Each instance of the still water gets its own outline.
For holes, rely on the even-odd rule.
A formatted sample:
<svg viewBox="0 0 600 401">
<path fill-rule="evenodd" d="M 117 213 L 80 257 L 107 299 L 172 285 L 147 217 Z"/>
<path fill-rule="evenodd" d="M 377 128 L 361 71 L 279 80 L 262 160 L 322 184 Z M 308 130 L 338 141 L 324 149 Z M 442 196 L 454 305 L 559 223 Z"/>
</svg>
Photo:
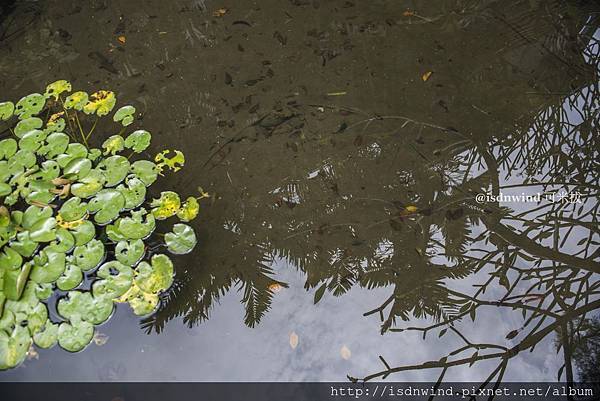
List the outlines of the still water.
<svg viewBox="0 0 600 401">
<path fill-rule="evenodd" d="M 577 378 L 599 381 L 600 323 L 599 136 L 600 8 L 592 1 L 364 1 L 274 0 L 217 2 L 212 0 L 144 1 L 91 1 L 91 7 L 72 0 L 20 1 L 3 21 L 0 32 L 0 94 L 15 99 L 58 79 L 67 79 L 82 89 L 109 88 L 143 113 L 143 126 L 154 133 L 153 149 L 180 149 L 188 156 L 184 170 L 162 182 L 182 194 L 196 194 L 198 185 L 211 196 L 201 204 L 201 217 L 194 222 L 200 245 L 190 254 L 176 259 L 177 280 L 156 314 L 141 320 L 121 304 L 112 320 L 97 329 L 96 341 L 81 353 L 70 354 L 58 348 L 34 353 L 20 368 L 0 373 L 0 380 L 322 381 L 355 378 L 436 381 L 443 371 L 445 380 L 485 380 L 488 376 L 510 380 L 538 381 Z M 97 136 L 98 144 L 114 133 L 105 131 Z"/>
</svg>

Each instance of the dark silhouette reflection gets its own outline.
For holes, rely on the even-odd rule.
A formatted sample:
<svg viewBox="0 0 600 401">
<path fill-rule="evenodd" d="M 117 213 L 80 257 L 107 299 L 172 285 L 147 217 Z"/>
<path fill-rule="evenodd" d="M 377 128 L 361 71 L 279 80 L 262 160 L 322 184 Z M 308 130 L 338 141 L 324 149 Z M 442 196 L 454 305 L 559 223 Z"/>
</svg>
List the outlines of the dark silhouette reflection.
<svg viewBox="0 0 600 401">
<path fill-rule="evenodd" d="M 285 260 L 306 276 L 305 286 L 318 300 L 323 293 L 339 297 L 355 287 L 388 289 L 389 297 L 380 305 L 365 306 L 365 316 L 378 314 L 382 333 L 412 331 L 459 338 L 463 344 L 440 359 L 409 366 L 390 366 L 382 355 L 383 370 L 359 378 L 369 380 L 408 370 L 435 369 L 441 381 L 449 369 L 492 360 L 497 363 L 486 382 L 500 382 L 512 359 L 554 335 L 565 364 L 557 373 L 560 380 L 574 381 L 578 370 L 581 380 L 598 380 L 598 320 L 592 314 L 600 307 L 598 193 L 600 186 L 598 128 L 600 54 L 595 13 L 569 14 L 564 3 L 545 2 L 537 10 L 521 3 L 506 13 L 498 2 L 461 1 L 453 3 L 453 11 L 418 21 L 453 31 L 457 41 L 467 41 L 456 67 L 465 78 L 439 79 L 440 91 L 423 101 L 418 95 L 422 89 L 404 91 L 412 96 L 407 102 L 400 89 L 385 110 L 398 110 L 400 115 L 356 108 L 333 96 L 306 101 L 284 98 L 271 110 L 211 149 L 211 156 L 198 170 L 218 178 L 200 230 L 210 248 L 189 256 L 187 271 L 178 271 L 177 281 L 159 311 L 142 322 L 147 332 L 161 332 L 169 320 L 181 316 L 190 327 L 208 319 L 213 306 L 228 290 L 241 289 L 246 325 L 255 326 L 269 309 L 275 290 L 287 284 L 278 281 L 274 268 L 278 260 Z M 507 334 L 504 344 L 471 342 L 468 330 L 481 314 L 500 311 L 523 317 L 520 325 Z M 505 50 L 496 38 L 473 56 L 471 41 L 486 41 L 485 37 L 472 38 L 474 33 L 501 27 L 505 35 Z M 507 202 L 494 200 L 502 194 L 526 197 Z M 384 78 L 373 78 L 375 87 L 386 88 Z M 493 196 L 481 201 L 480 194 Z"/>
</svg>

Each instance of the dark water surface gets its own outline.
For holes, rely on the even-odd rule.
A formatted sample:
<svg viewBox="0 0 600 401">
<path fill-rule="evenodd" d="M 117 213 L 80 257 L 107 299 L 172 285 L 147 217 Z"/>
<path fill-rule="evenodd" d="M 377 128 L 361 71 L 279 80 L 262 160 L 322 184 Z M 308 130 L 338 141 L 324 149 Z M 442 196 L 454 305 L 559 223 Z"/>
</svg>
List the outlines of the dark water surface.
<svg viewBox="0 0 600 401">
<path fill-rule="evenodd" d="M 178 192 L 194 195 L 199 185 L 212 196 L 202 204 L 200 218 L 193 223 L 200 241 L 194 253 L 176 259 L 177 281 L 155 315 L 141 320 L 122 304 L 111 321 L 97 329 L 102 335 L 82 353 L 70 354 L 57 347 L 34 355 L 17 369 L 0 373 L 1 380 L 345 380 L 347 374 L 360 378 L 387 371 L 379 355 L 392 367 L 415 366 L 388 376 L 396 380 L 436 380 L 443 370 L 447 380 L 484 380 L 494 371 L 506 380 L 539 381 L 581 377 L 600 381 L 600 323 L 597 317 L 600 297 L 599 150 L 600 7 L 593 1 L 505 1 L 265 0 L 89 1 L 20 1 L 0 26 L 0 98 L 17 99 L 58 79 L 69 79 L 78 90 L 113 89 L 122 103 L 132 103 L 144 116 L 138 124 L 154 134 L 153 149 L 181 149 L 188 157 L 184 170 L 161 181 Z M 477 194 L 541 195 L 541 199 L 483 200 Z M 97 132 L 97 144 L 115 132 Z M 442 369 L 448 361 L 463 360 L 446 370 Z M 398 330 L 435 326 L 428 330 Z"/>
</svg>

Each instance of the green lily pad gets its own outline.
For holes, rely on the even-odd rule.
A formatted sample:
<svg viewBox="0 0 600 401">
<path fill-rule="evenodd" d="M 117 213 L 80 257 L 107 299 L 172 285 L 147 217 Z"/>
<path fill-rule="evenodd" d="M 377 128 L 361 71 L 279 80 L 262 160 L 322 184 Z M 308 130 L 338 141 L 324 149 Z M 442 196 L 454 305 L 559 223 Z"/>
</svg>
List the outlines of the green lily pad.
<svg viewBox="0 0 600 401">
<path fill-rule="evenodd" d="M 29 332 L 26 327 L 17 326 L 14 330 L 11 335 L 10 335 L 3 331 L 0 331 L 0 370 L 13 368 L 22 363 L 25 359 L 32 342 Z"/>
<path fill-rule="evenodd" d="M 177 215 L 180 220 L 184 222 L 188 222 L 196 218 L 198 214 L 199 210 L 199 204 L 196 198 L 192 197 L 188 197 L 184 203 L 181 207 L 177 212 Z"/>
<path fill-rule="evenodd" d="M 102 154 L 101 150 L 96 148 L 91 148 L 93 149 L 90 149 L 87 157 L 92 161 L 94 161 L 99 158 Z"/>
<path fill-rule="evenodd" d="M 75 246 L 81 246 L 86 244 L 90 241 L 95 238 L 96 232 L 95 227 L 93 223 L 87 220 L 85 220 L 78 224 L 74 227 L 70 229 L 75 239 Z"/>
<path fill-rule="evenodd" d="M 39 255 L 34 258 L 34 265 L 31 274 L 31 280 L 38 283 L 51 283 L 57 280 L 64 272 L 66 263 L 66 256 L 64 253 L 55 251 L 51 248 L 44 248 Z"/>
<path fill-rule="evenodd" d="M 114 93 L 110 91 L 101 90 L 92 94 L 89 99 L 88 103 L 84 106 L 83 111 L 87 114 L 91 114 L 95 113 L 99 116 L 103 116 L 108 114 L 114 107 L 116 103 L 116 98 Z"/>
<path fill-rule="evenodd" d="M 105 322 L 112 314 L 114 307 L 113 303 L 111 299 L 93 296 L 91 292 L 73 291 L 69 291 L 68 296 L 59 300 L 57 307 L 58 313 L 64 318 L 73 321 L 80 319 L 95 325 Z"/>
<path fill-rule="evenodd" d="M 120 135 L 112 135 L 103 142 L 102 147 L 105 151 L 104 153 L 105 155 L 109 154 L 114 155 L 124 149 L 124 138 Z"/>
<path fill-rule="evenodd" d="M 63 220 L 69 222 L 81 219 L 87 212 L 87 203 L 81 202 L 81 198 L 74 197 L 67 200 L 60 208 L 59 213 Z"/>
<path fill-rule="evenodd" d="M 14 138 L 9 138 L 0 141 L 0 160 L 4 159 L 8 159 L 7 160 L 15 154 L 17 150 L 17 143 Z"/>
<path fill-rule="evenodd" d="M 104 174 L 100 170 L 96 169 L 92 169 L 85 177 L 81 179 L 76 183 L 71 186 L 71 193 L 75 196 L 81 198 L 88 198 L 96 194 L 103 188 L 106 181 Z"/>
<path fill-rule="evenodd" d="M 94 334 L 94 326 L 87 322 L 79 320 L 74 322 L 68 323 L 65 322 L 61 323 L 58 329 L 58 343 L 60 347 L 70 352 L 78 352 L 84 349 L 92 341 Z"/>
<path fill-rule="evenodd" d="M 76 264 L 68 263 L 64 272 L 62 276 L 58 278 L 56 284 L 59 289 L 65 291 L 73 290 L 81 284 L 83 280 L 83 274 L 81 270 Z"/>
<path fill-rule="evenodd" d="M 8 169 L 11 171 L 18 171 L 15 166 L 23 168 L 29 168 L 34 166 L 37 160 L 35 154 L 32 152 L 27 150 L 21 149 L 11 157 L 8 161 Z"/>
<path fill-rule="evenodd" d="M 38 303 L 27 316 L 27 326 L 31 335 L 33 335 L 42 330 L 48 318 L 48 311 L 45 304 Z"/>
<path fill-rule="evenodd" d="M 73 179 L 81 179 L 88 175 L 92 168 L 92 162 L 86 158 L 82 157 L 80 158 L 76 158 L 72 160 L 64 167 L 63 174 L 66 177 Z"/>
<path fill-rule="evenodd" d="M 175 254 L 185 254 L 190 252 L 195 246 L 197 242 L 196 236 L 194 230 L 190 226 L 183 224 L 175 224 L 173 227 L 173 231 L 166 234 L 165 237 L 165 242 L 169 251 Z"/>
<path fill-rule="evenodd" d="M 118 242 L 115 248 L 115 256 L 118 261 L 125 265 L 132 266 L 136 264 L 141 260 L 145 253 L 145 247 L 144 242 L 140 239 L 137 240 L 123 241 Z"/>
<path fill-rule="evenodd" d="M 176 214 L 179 209 L 181 205 L 179 196 L 177 193 L 170 191 L 163 191 L 159 199 L 153 199 L 150 205 L 153 209 L 152 210 L 152 214 L 159 220 L 163 220 Z"/>
<path fill-rule="evenodd" d="M 0 197 L 3 196 L 5 196 L 11 193 L 12 191 L 12 187 L 8 184 L 4 183 L 0 183 Z"/>
<path fill-rule="evenodd" d="M 119 191 L 115 189 L 103 189 L 94 196 L 88 204 L 88 211 L 95 213 L 94 220 L 101 225 L 107 224 L 116 218 L 122 210 L 125 204 L 125 199 Z"/>
<path fill-rule="evenodd" d="M 134 175 L 130 175 L 125 181 L 126 186 L 122 184 L 116 188 L 121 192 L 125 199 L 125 204 L 124 209 L 129 210 L 133 209 L 137 207 L 143 203 L 146 197 L 146 187 L 143 181 L 141 181 L 138 177 Z"/>
<path fill-rule="evenodd" d="M 79 143 L 70 143 L 67 147 L 66 152 L 57 156 L 56 160 L 62 168 L 66 167 L 72 160 L 79 158 L 86 158 L 88 154 L 88 149 L 83 145 Z"/>
<path fill-rule="evenodd" d="M 37 151 L 41 147 L 43 142 L 47 135 L 45 132 L 38 130 L 31 130 L 24 134 L 19 142 L 19 148 L 33 152 Z"/>
<path fill-rule="evenodd" d="M 7 270 L 14 270 L 20 268 L 23 262 L 23 259 L 21 255 L 13 249 L 9 247 L 6 247 L 1 250 L 4 252 L 0 252 L 0 266 Z M 1 273 L 5 270 L 0 270 L 0 275 Z"/>
<path fill-rule="evenodd" d="M 67 229 L 60 227 L 56 229 L 56 240 L 46 247 L 49 248 L 57 252 L 61 252 L 66 253 L 70 252 L 73 248 L 75 244 L 75 239 L 72 233 L 70 233 Z"/>
<path fill-rule="evenodd" d="M 18 253 L 24 257 L 31 257 L 38 247 L 37 243 L 31 240 L 29 231 L 23 231 L 25 232 L 20 232 L 16 234 L 16 240 L 11 241 L 11 248 L 18 252 Z"/>
<path fill-rule="evenodd" d="M 41 169 L 37 173 L 30 175 L 31 179 L 36 180 L 40 180 L 48 182 L 53 186 L 51 183 L 52 180 L 59 177 L 61 171 L 60 167 L 56 161 L 52 160 L 45 160 L 41 165 Z"/>
<path fill-rule="evenodd" d="M 22 191 L 22 195 L 26 200 L 29 204 L 37 202 L 39 204 L 48 204 L 56 198 L 56 194 L 53 193 L 52 190 L 56 189 L 55 185 L 49 181 L 41 180 L 36 180 L 29 182 L 25 191 Z"/>
<path fill-rule="evenodd" d="M 150 264 L 146 262 L 141 262 L 136 269 L 135 281 L 137 286 L 143 291 L 147 293 L 158 293 L 166 290 L 172 285 L 174 273 L 173 265 L 169 257 L 163 254 L 153 255 Z"/>
<path fill-rule="evenodd" d="M 55 218 L 51 217 L 50 218 L 42 219 L 33 224 L 30 230 L 30 237 L 32 241 L 39 242 L 48 242 L 53 241 L 56 237 L 56 232 L 55 228 L 57 223 Z"/>
<path fill-rule="evenodd" d="M 136 315 L 141 316 L 149 315 L 157 309 L 159 302 L 158 294 L 154 293 L 147 293 L 143 291 L 134 283 L 127 293 L 120 297 L 116 302 L 128 302 Z"/>
<path fill-rule="evenodd" d="M 39 347 L 43 349 L 48 349 L 56 345 L 58 338 L 58 330 L 59 326 L 53 323 L 48 319 L 45 323 L 44 327 L 33 336 L 33 340 L 35 344 Z"/>
<path fill-rule="evenodd" d="M 13 173 L 9 171 L 8 166 L 8 162 L 4 160 L 0 160 L 0 182 L 5 182 L 9 179 L 12 174 Z"/>
<path fill-rule="evenodd" d="M 105 254 L 105 248 L 102 242 L 96 239 L 93 239 L 84 245 L 75 247 L 73 253 L 74 261 L 81 270 L 86 271 L 93 269 L 99 265 L 104 260 Z"/>
<path fill-rule="evenodd" d="M 36 117 L 29 117 L 18 122 L 14 129 L 14 132 L 17 137 L 22 138 L 27 132 L 41 128 L 43 124 L 43 122 L 40 118 Z"/>
<path fill-rule="evenodd" d="M 47 300 L 53 293 L 53 285 L 50 283 L 36 283 L 32 281 L 31 281 L 27 284 L 30 285 L 34 284 L 34 287 L 33 285 L 35 296 L 40 300 Z"/>
<path fill-rule="evenodd" d="M 70 139 L 67 135 L 61 132 L 50 133 L 46 139 L 46 144 L 41 147 L 38 151 L 38 154 L 44 155 L 47 159 L 52 159 L 66 151 L 68 144 L 69 146 Z"/>
<path fill-rule="evenodd" d="M 31 271 L 31 262 L 27 262 L 20 268 L 5 271 L 3 277 L 3 292 L 7 299 L 16 301 L 20 299 L 22 295 Z"/>
<path fill-rule="evenodd" d="M 118 122 L 120 121 L 123 126 L 127 126 L 131 124 L 134 120 L 134 115 L 136 111 L 135 107 L 130 105 L 126 105 L 118 109 L 115 113 L 113 117 L 113 122 Z"/>
<path fill-rule="evenodd" d="M 68 96 L 65 100 L 64 105 L 65 109 L 74 109 L 79 111 L 83 110 L 84 106 L 88 103 L 89 98 L 87 93 L 82 91 L 77 91 Z"/>
<path fill-rule="evenodd" d="M 72 89 L 71 85 L 68 81 L 64 80 L 58 80 L 46 86 L 45 97 L 47 98 L 52 97 L 56 100 L 58 100 L 60 94 L 66 92 L 70 92 Z"/>
<path fill-rule="evenodd" d="M 27 208 L 23 214 L 21 222 L 22 227 L 29 230 L 33 227 L 34 224 L 40 220 L 47 219 L 53 216 L 52 208 L 46 207 L 41 208 L 37 206 L 32 205 Z"/>
<path fill-rule="evenodd" d="M 111 261 L 102 265 L 97 272 L 97 276 L 102 279 L 93 283 L 92 290 L 94 297 L 112 300 L 121 296 L 129 290 L 133 281 L 133 270 L 128 266 L 123 264 L 118 261 Z"/>
<path fill-rule="evenodd" d="M 140 153 L 147 149 L 150 144 L 151 140 L 151 135 L 148 131 L 144 130 L 136 130 L 127 137 L 125 141 L 125 147 L 132 149 L 136 153 Z"/>
<path fill-rule="evenodd" d="M 131 211 L 131 217 L 125 217 L 120 219 L 117 225 L 118 231 L 128 239 L 142 239 L 147 237 L 152 233 L 155 228 L 156 224 L 154 216 L 142 209 L 143 210 Z"/>
<path fill-rule="evenodd" d="M 101 161 L 98 166 L 98 169 L 104 173 L 106 180 L 105 186 L 112 187 L 120 183 L 126 177 L 129 172 L 130 168 L 130 164 L 128 160 L 124 157 L 119 155 L 114 155 L 116 156 L 111 156 Z"/>
<path fill-rule="evenodd" d="M 46 98 L 42 95 L 38 93 L 33 93 L 22 98 L 18 101 L 15 107 L 14 114 L 19 116 L 19 119 L 23 119 L 28 118 L 39 113 L 45 106 Z"/>
<path fill-rule="evenodd" d="M 150 161 L 146 160 L 139 160 L 131 164 L 131 169 L 132 173 L 136 175 L 140 180 L 144 182 L 147 187 L 154 183 L 157 179 L 159 170 L 156 164 Z"/>
<path fill-rule="evenodd" d="M 111 241 L 117 242 L 125 240 L 129 239 L 124 235 L 122 234 L 116 225 L 117 224 L 111 224 L 106 227 L 106 234 Z M 116 221 L 119 222 L 119 220 Z"/>
<path fill-rule="evenodd" d="M 7 102 L 0 102 L 0 119 L 4 121 L 8 120 L 13 114 L 15 108 L 13 103 L 9 101 Z"/>
</svg>

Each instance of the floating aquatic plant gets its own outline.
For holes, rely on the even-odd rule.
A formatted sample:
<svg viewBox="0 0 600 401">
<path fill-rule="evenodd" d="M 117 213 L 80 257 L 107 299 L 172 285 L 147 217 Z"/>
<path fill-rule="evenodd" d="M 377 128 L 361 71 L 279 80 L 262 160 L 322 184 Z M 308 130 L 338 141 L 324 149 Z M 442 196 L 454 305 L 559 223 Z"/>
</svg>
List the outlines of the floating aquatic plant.
<svg viewBox="0 0 600 401">
<path fill-rule="evenodd" d="M 86 347 L 94 337 L 95 326 L 107 321 L 113 313 L 115 303 L 128 303 L 137 315 L 151 314 L 158 306 L 161 293 L 169 289 L 173 281 L 174 269 L 171 259 L 158 251 L 163 249 L 173 254 L 186 254 L 197 244 L 195 232 L 187 223 L 198 215 L 198 198 L 188 197 L 183 203 L 176 192 L 164 191 L 158 198 L 147 201 L 148 189 L 165 170 L 178 171 L 186 161 L 181 151 L 162 151 L 152 161 L 137 157 L 150 146 L 151 133 L 139 129 L 123 137 L 126 128 L 135 121 L 135 107 L 126 105 L 113 112 L 112 121 L 121 125 L 120 132 L 107 138 L 99 149 L 90 147 L 89 142 L 101 117 L 111 114 L 118 100 L 113 92 L 102 90 L 89 95 L 82 91 L 73 92 L 70 82 L 61 80 L 48 85 L 44 94 L 35 93 L 24 97 L 15 104 L 9 101 L 0 103 L 0 119 L 10 126 L 0 145 L 0 369 L 14 368 L 24 360 L 32 344 L 42 348 L 49 348 L 57 344 L 68 351 L 77 352 Z M 177 219 L 170 232 L 154 236 L 157 220 Z M 50 318 L 47 304 L 55 303 L 58 316 Z"/>
</svg>

